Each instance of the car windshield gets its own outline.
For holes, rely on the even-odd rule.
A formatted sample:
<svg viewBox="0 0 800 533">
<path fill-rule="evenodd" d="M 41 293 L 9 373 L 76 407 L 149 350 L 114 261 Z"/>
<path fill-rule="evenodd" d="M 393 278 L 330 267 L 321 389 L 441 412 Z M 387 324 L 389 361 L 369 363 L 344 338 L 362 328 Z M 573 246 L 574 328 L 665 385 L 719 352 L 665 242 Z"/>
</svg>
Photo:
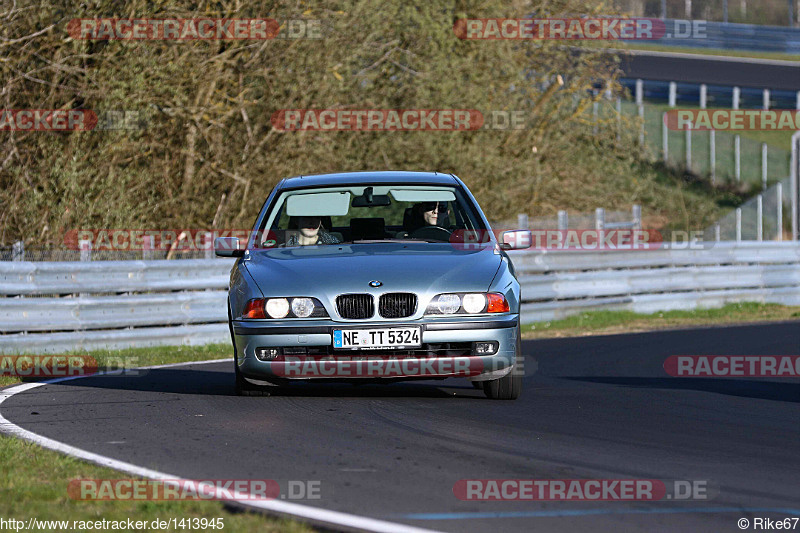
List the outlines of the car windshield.
<svg viewBox="0 0 800 533">
<path fill-rule="evenodd" d="M 281 193 L 266 216 L 257 243 L 263 248 L 393 241 L 448 242 L 456 235 L 466 230 L 485 230 L 485 224 L 470 200 L 459 187 L 416 185 L 390 185 L 380 184 L 291 190 Z"/>
</svg>

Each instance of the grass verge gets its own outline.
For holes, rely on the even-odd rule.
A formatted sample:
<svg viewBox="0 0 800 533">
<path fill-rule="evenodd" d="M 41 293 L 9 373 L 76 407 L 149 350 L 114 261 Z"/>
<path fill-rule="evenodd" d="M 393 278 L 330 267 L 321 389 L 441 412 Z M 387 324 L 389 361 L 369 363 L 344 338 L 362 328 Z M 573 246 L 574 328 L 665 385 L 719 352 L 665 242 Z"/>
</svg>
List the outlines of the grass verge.
<svg viewBox="0 0 800 533">
<path fill-rule="evenodd" d="M 217 501 L 79 501 L 70 499 L 66 490 L 71 479 L 119 479 L 132 477 L 111 469 L 94 465 L 46 449 L 19 439 L 0 434 L 0 518 L 26 521 L 32 518 L 49 521 L 69 521 L 69 529 L 53 524 L 45 525 L 38 530 L 49 531 L 78 530 L 73 521 L 125 520 L 144 521 L 180 519 L 223 519 L 225 531 L 294 532 L 314 531 L 310 527 L 287 519 L 275 519 L 256 513 L 237 511 Z M 121 360 L 127 366 L 144 366 L 229 357 L 232 351 L 228 345 L 160 347 L 71 353 L 92 356 L 101 366 L 117 366 Z M 10 377 L 2 377 L 0 385 L 11 385 L 20 380 Z M 184 527 L 173 528 L 171 523 L 170 528 L 161 531 L 185 531 Z"/>
<path fill-rule="evenodd" d="M 800 320 L 800 307 L 744 302 L 713 309 L 702 309 L 690 311 L 668 311 L 651 314 L 641 314 L 629 311 L 595 311 L 577 314 L 567 318 L 554 321 L 523 325 L 522 330 L 524 339 L 549 338 L 612 334 L 709 325 L 723 325 L 790 320 Z"/>
</svg>

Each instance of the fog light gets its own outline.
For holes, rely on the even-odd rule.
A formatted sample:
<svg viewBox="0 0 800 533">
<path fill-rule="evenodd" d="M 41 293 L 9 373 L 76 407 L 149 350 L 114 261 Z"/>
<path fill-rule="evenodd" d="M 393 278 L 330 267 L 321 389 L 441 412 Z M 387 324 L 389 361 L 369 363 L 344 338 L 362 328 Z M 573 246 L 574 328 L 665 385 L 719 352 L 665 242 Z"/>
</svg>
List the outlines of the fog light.
<svg viewBox="0 0 800 533">
<path fill-rule="evenodd" d="M 475 353 L 478 355 L 490 355 L 494 354 L 497 350 L 497 343 L 493 342 L 475 342 Z"/>
<path fill-rule="evenodd" d="M 307 347 L 284 347 L 283 350 L 284 355 L 307 355 Z"/>
<path fill-rule="evenodd" d="M 266 361 L 275 360 L 279 356 L 280 352 L 279 348 L 270 347 L 268 348 L 257 348 L 255 352 L 258 359 L 262 361 Z"/>
</svg>

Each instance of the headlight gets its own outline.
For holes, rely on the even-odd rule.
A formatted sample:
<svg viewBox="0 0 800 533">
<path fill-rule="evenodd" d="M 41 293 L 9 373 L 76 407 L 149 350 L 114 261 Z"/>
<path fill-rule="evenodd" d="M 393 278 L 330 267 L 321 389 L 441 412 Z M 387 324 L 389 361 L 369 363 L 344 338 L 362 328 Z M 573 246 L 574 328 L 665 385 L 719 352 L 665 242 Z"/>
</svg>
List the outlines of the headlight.
<svg viewBox="0 0 800 533">
<path fill-rule="evenodd" d="M 309 298 L 295 298 L 292 300 L 291 307 L 292 313 L 299 318 L 306 318 L 312 315 L 314 311 L 315 306 L 313 300 Z"/>
<path fill-rule="evenodd" d="M 455 294 L 442 294 L 436 299 L 439 312 L 443 314 L 453 314 L 457 312 L 462 304 L 459 296 Z"/>
<path fill-rule="evenodd" d="M 289 312 L 289 303 L 287 299 L 283 298 L 275 298 L 271 299 L 268 299 L 266 303 L 266 311 L 268 315 L 272 318 L 283 318 L 287 316 Z"/>
<path fill-rule="evenodd" d="M 321 318 L 329 316 L 324 307 L 318 299 L 307 297 L 297 297 L 293 298 L 275 298 L 265 299 L 261 298 L 249 300 L 246 304 L 242 318 L 258 319 L 307 318 Z"/>
<path fill-rule="evenodd" d="M 455 293 L 451 294 L 439 294 L 432 299 L 426 311 L 426 315 L 480 314 L 489 313 L 506 313 L 510 311 L 510 307 L 504 295 L 500 293 Z"/>
<path fill-rule="evenodd" d="M 468 313 L 479 313 L 485 310 L 486 304 L 486 297 L 484 294 L 476 293 L 466 294 L 463 297 L 463 306 L 464 310 Z"/>
</svg>

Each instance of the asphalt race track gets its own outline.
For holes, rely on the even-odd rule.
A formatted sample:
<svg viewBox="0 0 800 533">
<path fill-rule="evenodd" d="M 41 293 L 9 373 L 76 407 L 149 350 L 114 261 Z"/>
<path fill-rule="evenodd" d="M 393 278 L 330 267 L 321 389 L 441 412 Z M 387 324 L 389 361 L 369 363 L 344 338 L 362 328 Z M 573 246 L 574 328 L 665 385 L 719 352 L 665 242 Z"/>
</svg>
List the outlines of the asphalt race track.
<svg viewBox="0 0 800 533">
<path fill-rule="evenodd" d="M 796 91 L 800 78 L 800 64 L 788 61 L 740 58 L 724 58 L 695 54 L 643 51 L 631 51 L 622 54 L 620 67 L 625 77 L 693 83 L 704 83 L 714 85 L 723 85 Z"/>
<path fill-rule="evenodd" d="M 348 384 L 298 385 L 283 396 L 234 397 L 232 362 L 150 370 L 142 377 L 96 377 L 46 385 L 15 395 L 0 406 L 1 415 L 25 429 L 92 452 L 190 479 L 274 479 L 283 484 L 289 480 L 320 480 L 321 498 L 296 503 L 444 531 L 738 531 L 737 519 L 800 517 L 800 382 L 796 379 L 721 379 L 669 377 L 661 366 L 669 355 L 800 355 L 800 322 L 524 342 L 526 373 L 524 395 L 516 402 L 490 401 L 463 380 L 352 386 Z M 637 502 L 603 501 L 460 501 L 452 491 L 459 479 L 631 479 L 690 480 L 708 483 L 709 500 Z"/>
</svg>

